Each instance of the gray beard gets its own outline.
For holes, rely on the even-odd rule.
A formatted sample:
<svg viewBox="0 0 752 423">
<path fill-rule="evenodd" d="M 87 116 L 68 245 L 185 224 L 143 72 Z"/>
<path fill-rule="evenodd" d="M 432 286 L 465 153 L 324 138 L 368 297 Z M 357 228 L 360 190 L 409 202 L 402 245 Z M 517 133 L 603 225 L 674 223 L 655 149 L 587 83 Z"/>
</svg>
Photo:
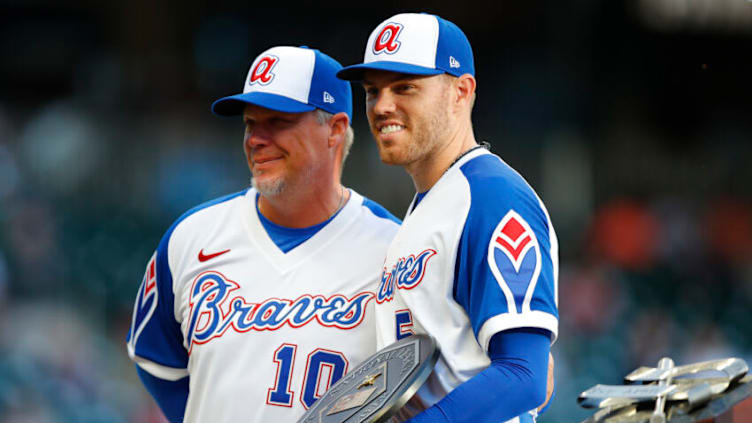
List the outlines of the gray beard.
<svg viewBox="0 0 752 423">
<path fill-rule="evenodd" d="M 262 195 L 268 197 L 283 195 L 292 195 L 301 190 L 305 191 L 315 182 L 313 177 L 318 171 L 318 164 L 314 164 L 303 170 L 297 175 L 283 175 L 273 180 L 268 180 L 260 183 L 257 179 L 251 176 L 251 185 Z"/>
<path fill-rule="evenodd" d="M 275 196 L 281 194 L 285 189 L 286 185 L 284 180 L 280 178 L 272 181 L 267 181 L 261 184 L 259 184 L 255 177 L 251 177 L 251 186 L 257 190 L 261 195 L 266 196 Z"/>
</svg>

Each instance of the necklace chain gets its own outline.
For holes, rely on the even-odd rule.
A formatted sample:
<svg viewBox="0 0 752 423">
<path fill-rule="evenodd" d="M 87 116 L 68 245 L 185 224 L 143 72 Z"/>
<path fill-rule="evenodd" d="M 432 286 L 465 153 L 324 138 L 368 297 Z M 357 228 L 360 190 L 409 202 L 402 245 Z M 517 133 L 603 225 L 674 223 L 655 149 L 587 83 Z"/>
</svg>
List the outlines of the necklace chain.
<svg viewBox="0 0 752 423">
<path fill-rule="evenodd" d="M 480 144 L 475 146 L 468 150 L 464 152 L 459 154 L 455 159 L 449 166 L 445 171 L 445 173 L 461 159 L 473 151 L 478 149 L 481 148 L 485 148 L 485 149 L 490 151 L 490 144 L 486 141 L 481 141 Z"/>
<path fill-rule="evenodd" d="M 340 197 L 339 202 L 336 208 L 332 214 L 331 213 L 330 218 L 333 216 L 343 207 L 345 194 L 344 193 L 344 186 L 340 184 Z"/>
</svg>

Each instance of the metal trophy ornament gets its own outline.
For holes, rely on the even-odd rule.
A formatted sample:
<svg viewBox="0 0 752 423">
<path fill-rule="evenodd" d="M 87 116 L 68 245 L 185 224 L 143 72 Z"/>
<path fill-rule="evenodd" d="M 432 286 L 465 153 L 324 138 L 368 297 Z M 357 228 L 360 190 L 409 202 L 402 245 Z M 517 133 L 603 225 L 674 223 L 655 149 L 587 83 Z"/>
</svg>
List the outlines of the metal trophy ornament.
<svg viewBox="0 0 752 423">
<path fill-rule="evenodd" d="M 731 358 L 707 361 L 679 366 L 675 366 L 671 358 L 662 358 L 656 367 L 640 367 L 625 377 L 625 385 L 596 385 L 581 393 L 577 401 L 584 408 L 598 408 L 597 412 L 582 423 L 690 423 L 697 422 L 710 423 L 715 421 L 732 423 L 752 421 L 752 376 L 747 375 L 748 367 L 745 361 L 739 358 Z M 738 405 L 745 403 L 744 411 Z"/>
</svg>

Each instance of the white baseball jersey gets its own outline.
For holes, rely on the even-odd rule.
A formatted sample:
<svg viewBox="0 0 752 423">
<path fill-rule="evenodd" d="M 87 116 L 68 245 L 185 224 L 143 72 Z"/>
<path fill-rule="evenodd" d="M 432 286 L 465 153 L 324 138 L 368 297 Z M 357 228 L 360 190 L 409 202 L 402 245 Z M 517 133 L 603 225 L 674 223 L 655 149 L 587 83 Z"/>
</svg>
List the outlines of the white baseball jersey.
<svg viewBox="0 0 752 423">
<path fill-rule="evenodd" d="M 376 300 L 378 349 L 412 333 L 427 333 L 435 337 L 442 352 L 434 372 L 418 394 L 429 404 L 433 404 L 459 385 L 490 365 L 487 352 L 490 339 L 496 333 L 510 328 L 533 327 L 547 329 L 556 337 L 558 326 L 557 296 L 558 252 L 557 238 L 544 205 L 524 179 L 497 156 L 481 147 L 468 153 L 449 168 L 416 206 L 414 200 L 388 251 Z"/>
<path fill-rule="evenodd" d="M 196 207 L 178 219 L 166 233 L 149 263 L 136 300 L 128 342 L 129 355 L 141 369 L 161 379 L 174 380 L 189 376 L 189 392 L 184 422 L 295 422 L 330 385 L 376 351 L 373 305 L 384 253 L 399 226 L 383 208 L 352 191 L 350 199 L 339 213 L 313 236 L 287 253 L 283 253 L 268 236 L 260 221 L 255 204 L 257 193 L 254 188 Z"/>
</svg>

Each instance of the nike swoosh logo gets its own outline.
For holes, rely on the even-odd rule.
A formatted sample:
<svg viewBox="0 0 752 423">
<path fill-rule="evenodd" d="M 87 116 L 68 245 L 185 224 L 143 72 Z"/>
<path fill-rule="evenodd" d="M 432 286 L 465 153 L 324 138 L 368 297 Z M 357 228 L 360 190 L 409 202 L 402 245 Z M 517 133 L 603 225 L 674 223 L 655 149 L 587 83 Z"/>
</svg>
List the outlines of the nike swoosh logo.
<svg viewBox="0 0 752 423">
<path fill-rule="evenodd" d="M 231 251 L 230 249 L 229 249 L 215 253 L 205 255 L 202 248 L 198 255 L 198 259 L 200 262 L 204 262 L 211 259 Z"/>
</svg>

